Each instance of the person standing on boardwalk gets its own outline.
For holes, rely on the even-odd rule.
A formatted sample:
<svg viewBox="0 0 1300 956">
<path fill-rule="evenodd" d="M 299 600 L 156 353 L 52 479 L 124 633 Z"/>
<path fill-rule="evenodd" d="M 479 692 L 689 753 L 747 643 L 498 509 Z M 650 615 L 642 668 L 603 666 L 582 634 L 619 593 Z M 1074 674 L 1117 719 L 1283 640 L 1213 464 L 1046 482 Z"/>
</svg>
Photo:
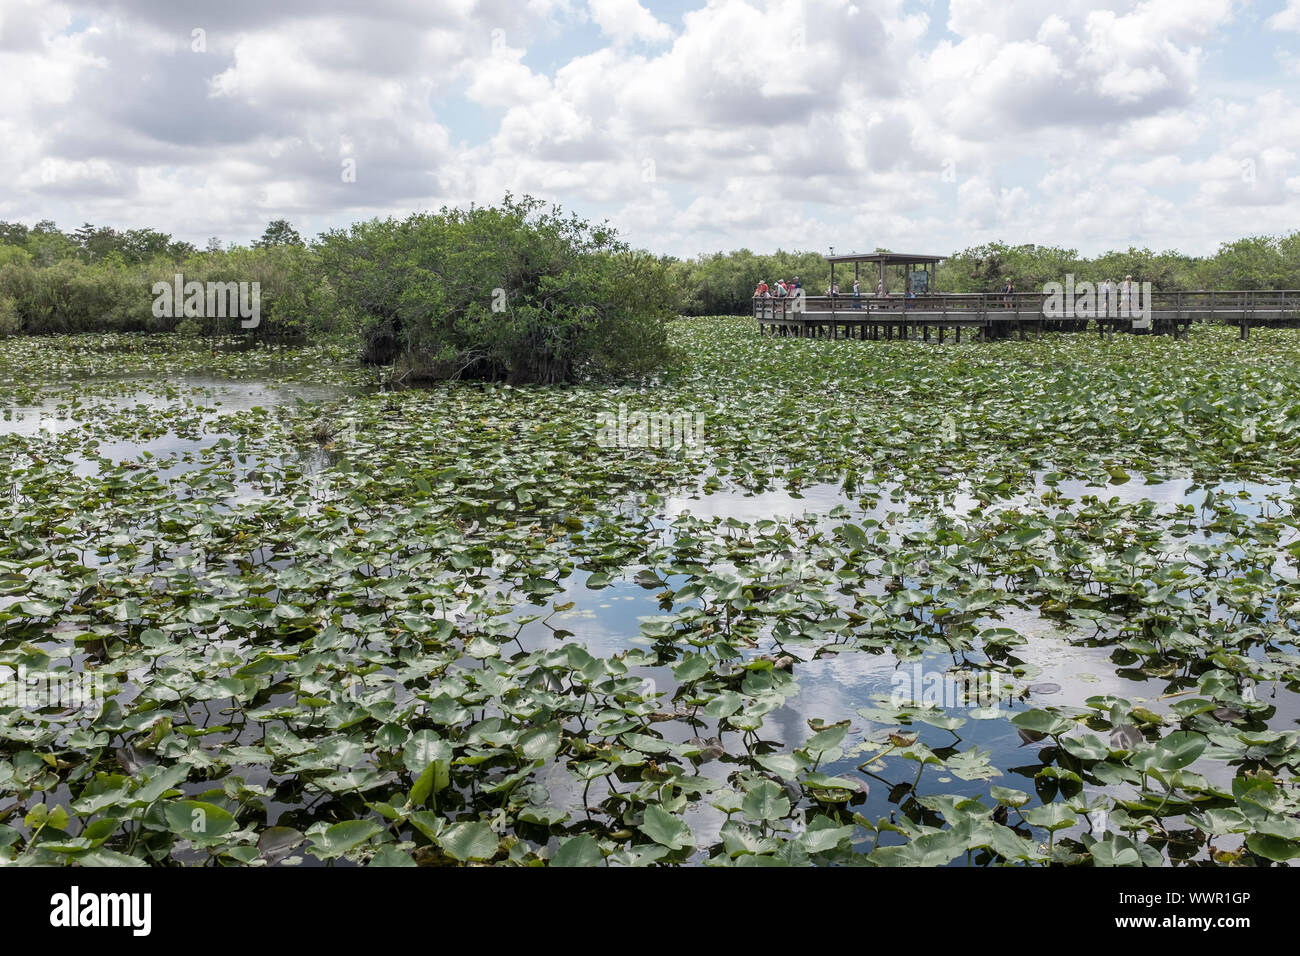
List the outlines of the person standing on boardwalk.
<svg viewBox="0 0 1300 956">
<path fill-rule="evenodd" d="M 1098 291 L 1098 316 L 1101 317 L 1111 316 L 1112 312 L 1114 292 L 1112 285 L 1111 280 L 1105 279 L 1101 284 Z"/>
<path fill-rule="evenodd" d="M 885 292 L 884 287 L 883 280 L 879 280 L 877 284 L 875 296 L 879 297 L 884 296 Z"/>
<path fill-rule="evenodd" d="M 1120 309 L 1121 315 L 1126 317 L 1131 314 L 1132 304 L 1132 274 L 1126 276 L 1121 288 L 1120 303 Z"/>
<path fill-rule="evenodd" d="M 861 305 L 860 300 L 861 296 L 859 280 L 855 277 L 853 284 L 853 289 L 854 309 L 861 309 Z"/>
<path fill-rule="evenodd" d="M 1003 291 L 1004 299 L 1004 308 L 1009 309 L 1013 308 L 1013 303 L 1014 287 L 1011 279 L 1007 278 Z"/>
</svg>

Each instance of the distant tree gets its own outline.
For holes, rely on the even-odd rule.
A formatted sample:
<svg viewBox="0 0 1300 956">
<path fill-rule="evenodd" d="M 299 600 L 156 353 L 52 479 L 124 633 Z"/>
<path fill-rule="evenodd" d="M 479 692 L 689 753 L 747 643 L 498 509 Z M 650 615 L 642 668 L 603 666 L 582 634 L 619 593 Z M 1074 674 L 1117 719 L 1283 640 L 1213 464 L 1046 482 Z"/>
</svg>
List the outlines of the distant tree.
<svg viewBox="0 0 1300 956">
<path fill-rule="evenodd" d="M 87 222 L 72 232 L 71 238 L 78 248 L 78 254 L 81 259 L 91 262 L 102 261 L 106 256 L 119 247 L 117 232 L 110 227 L 96 227 Z"/>
<path fill-rule="evenodd" d="M 1283 241 L 1270 236 L 1255 236 L 1221 244 L 1208 269 L 1211 288 L 1236 290 L 1281 288 L 1285 287 L 1286 266 Z"/>
<path fill-rule="evenodd" d="M 150 261 L 156 258 L 172 256 L 172 240 L 170 235 L 150 228 L 130 229 L 121 235 L 120 244 L 124 259 L 130 262 L 141 263 Z"/>
<path fill-rule="evenodd" d="M 193 244 L 182 240 L 173 240 L 168 243 L 166 254 L 172 261 L 179 262 L 198 253 L 197 247 Z"/>
<path fill-rule="evenodd" d="M 223 244 L 221 239 L 216 236 L 212 236 L 208 240 L 204 251 L 208 253 L 219 253 L 223 251 Z"/>
<path fill-rule="evenodd" d="M 287 219 L 277 219 L 269 222 L 261 238 L 254 243 L 255 248 L 268 248 L 276 246 L 291 245 L 301 246 L 305 244 L 300 235 Z"/>
<path fill-rule="evenodd" d="M 52 220 L 42 220 L 33 227 L 28 234 L 26 242 L 27 251 L 32 255 L 35 265 L 42 267 L 48 266 L 63 259 L 77 257 L 79 248 L 74 238 L 62 233 Z"/>
<path fill-rule="evenodd" d="M 1279 271 L 1280 287 L 1287 289 L 1300 289 L 1300 231 L 1296 231 L 1278 239 L 1278 247 L 1282 260 Z"/>
<path fill-rule="evenodd" d="M 0 244 L 20 246 L 25 244 L 29 231 L 28 227 L 21 223 L 12 223 L 0 220 Z"/>
</svg>

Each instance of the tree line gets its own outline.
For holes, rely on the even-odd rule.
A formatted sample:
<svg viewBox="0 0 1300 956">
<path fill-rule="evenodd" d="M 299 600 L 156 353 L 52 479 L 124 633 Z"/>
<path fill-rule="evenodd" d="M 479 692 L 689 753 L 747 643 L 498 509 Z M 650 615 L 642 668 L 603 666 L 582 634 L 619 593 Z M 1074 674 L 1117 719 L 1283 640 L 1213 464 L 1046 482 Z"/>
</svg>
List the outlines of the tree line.
<svg viewBox="0 0 1300 956">
<path fill-rule="evenodd" d="M 1068 273 L 1083 281 L 1116 283 L 1131 274 L 1136 281 L 1150 281 L 1155 291 L 1266 289 L 1300 289 L 1300 235 L 1299 231 L 1282 236 L 1256 236 L 1223 243 L 1213 256 L 1200 257 L 1133 247 L 1092 257 L 1080 256 L 1077 250 L 1044 245 L 1013 245 L 997 242 L 971 247 L 950 255 L 938 265 L 935 291 L 950 293 L 996 292 L 1010 279 L 1018 291 L 1041 290 L 1047 282 L 1062 281 Z M 744 249 L 726 253 L 712 253 L 670 262 L 680 313 L 688 315 L 749 314 L 753 293 L 759 282 L 798 278 L 807 294 L 823 294 L 830 285 L 830 269 L 821 253 L 780 251 L 766 256 Z M 885 287 L 894 294 L 905 292 L 902 269 L 886 268 Z M 861 274 L 864 292 L 873 292 L 878 278 L 874 266 L 864 265 Z M 836 279 L 842 293 L 852 287 L 852 265 L 837 268 Z"/>
<path fill-rule="evenodd" d="M 279 336 L 345 336 L 358 341 L 368 362 L 401 365 L 401 374 L 410 379 L 472 377 L 527 383 L 557 383 L 583 376 L 646 374 L 669 359 L 666 322 L 676 315 L 667 261 L 630 248 L 606 225 L 593 225 L 532 198 L 507 198 L 500 205 L 367 221 L 305 241 L 287 220 L 272 220 L 258 242 L 225 248 L 215 238 L 202 250 L 153 230 L 118 231 L 88 225 L 66 234 L 47 221 L 32 227 L 0 222 L 0 333 L 157 332 L 237 332 L 241 317 L 204 315 L 202 295 L 186 296 L 196 315 L 171 306 L 176 274 L 188 284 L 257 283 L 260 295 L 259 333 Z M 169 308 L 156 309 L 155 287 L 164 290 Z"/>
<path fill-rule="evenodd" d="M 262 238 L 248 247 L 235 245 L 227 249 L 214 237 L 203 250 L 160 231 L 146 228 L 122 230 L 88 224 L 67 233 L 45 220 L 30 228 L 20 223 L 0 222 L 0 333 L 42 334 L 87 332 L 204 331 L 203 323 L 190 317 L 154 315 L 154 284 L 171 283 L 178 272 L 188 281 L 244 281 L 261 283 L 263 313 L 282 334 L 302 334 L 328 320 L 327 303 L 313 280 L 312 253 L 286 220 L 272 221 Z"/>
<path fill-rule="evenodd" d="M 202 249 L 149 227 L 123 230 L 88 224 L 66 233 L 47 220 L 34 226 L 0 221 L 0 333 L 235 331 L 236 320 L 156 313 L 152 289 L 182 273 L 186 282 L 258 282 L 262 332 L 280 336 L 351 336 L 361 342 L 369 362 L 403 362 L 404 373 L 415 377 L 482 376 L 522 382 L 556 382 L 603 370 L 644 371 L 662 363 L 668 354 L 665 322 L 676 315 L 746 315 L 758 282 L 798 278 L 809 294 L 822 293 L 830 283 L 829 266 L 820 252 L 779 252 L 763 255 L 745 249 L 681 259 L 634 250 L 607 225 L 594 225 L 530 198 L 507 198 L 499 205 L 366 221 L 306 241 L 286 219 L 273 220 L 256 242 L 226 247 L 215 237 Z M 1080 281 L 1120 280 L 1128 274 L 1158 290 L 1300 289 L 1300 231 L 1282 236 L 1256 236 L 1223 243 L 1213 256 L 1197 257 L 1134 248 L 1086 258 L 1073 249 L 994 242 L 961 250 L 939 264 L 935 292 L 999 291 L 1008 278 L 1019 291 L 1031 291 L 1071 273 Z M 885 283 L 890 292 L 903 292 L 902 271 L 888 268 Z M 836 272 L 842 292 L 851 284 L 851 269 Z M 873 291 L 877 273 L 867 267 L 863 285 Z"/>
</svg>

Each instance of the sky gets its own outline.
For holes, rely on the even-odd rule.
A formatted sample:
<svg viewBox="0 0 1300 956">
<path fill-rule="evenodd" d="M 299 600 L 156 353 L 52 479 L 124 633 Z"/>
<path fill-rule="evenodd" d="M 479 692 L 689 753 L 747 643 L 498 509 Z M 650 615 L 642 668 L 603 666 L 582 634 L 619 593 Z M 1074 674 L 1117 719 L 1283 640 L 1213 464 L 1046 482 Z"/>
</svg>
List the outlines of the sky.
<svg viewBox="0 0 1300 956">
<path fill-rule="evenodd" d="M 1300 230 L 1300 0 L 1055 0 L 409 0 L 0 0 L 0 220 L 158 228 L 203 247 L 209 237 L 247 244 L 273 219 L 287 218 L 306 236 L 366 219 L 532 195 L 614 227 L 633 246 L 684 257 L 736 248 L 947 253 L 991 241 L 1058 245 L 1089 255 L 1134 246 L 1208 255 L 1224 240 Z"/>
</svg>

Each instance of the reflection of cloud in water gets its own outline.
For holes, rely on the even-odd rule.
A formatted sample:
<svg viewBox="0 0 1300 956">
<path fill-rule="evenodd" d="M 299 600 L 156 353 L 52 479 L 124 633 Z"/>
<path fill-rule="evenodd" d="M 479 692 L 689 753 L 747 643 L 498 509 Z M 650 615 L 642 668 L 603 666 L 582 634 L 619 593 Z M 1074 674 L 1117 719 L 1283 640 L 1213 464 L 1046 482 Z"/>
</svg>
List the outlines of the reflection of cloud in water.
<svg viewBox="0 0 1300 956">
<path fill-rule="evenodd" d="M 240 454 L 237 447 L 216 448 L 223 440 L 238 440 L 238 436 L 213 424 L 221 416 L 292 404 L 298 400 L 317 401 L 339 397 L 339 388 L 309 384 L 270 384 L 258 381 L 236 381 L 197 376 L 185 376 L 167 384 L 166 392 L 144 388 L 133 394 L 96 395 L 76 400 L 76 392 L 54 390 L 38 405 L 0 407 L 0 436 L 13 435 L 25 438 L 60 435 L 90 425 L 110 426 L 115 416 L 151 411 L 194 409 L 199 419 L 194 435 L 168 430 L 142 441 L 110 438 L 105 434 L 87 434 L 86 444 L 93 445 L 93 455 L 74 451 L 66 455 L 76 477 L 92 477 L 103 471 L 102 459 L 116 465 L 126 462 L 147 463 L 148 474 L 165 480 L 204 468 L 230 463 L 234 491 L 225 501 L 229 506 L 268 497 L 256 479 L 258 472 L 293 466 L 313 476 L 329 465 L 328 454 L 315 446 L 292 456 L 264 456 Z"/>
<path fill-rule="evenodd" d="M 982 507 L 986 512 L 1026 506 L 1050 490 L 1076 502 L 1086 496 L 1094 496 L 1103 502 L 1115 501 L 1122 506 L 1148 501 L 1161 505 L 1199 503 L 1208 489 L 1234 502 L 1235 509 L 1243 513 L 1256 514 L 1268 493 L 1291 493 L 1295 487 L 1288 483 L 1229 482 L 1209 485 L 1187 478 L 1174 478 L 1146 484 L 1138 474 L 1126 482 L 1093 485 L 1083 480 L 1062 480 L 1053 487 L 1043 481 L 1046 471 L 1037 472 L 1033 489 L 983 505 L 971 492 L 969 485 L 947 497 L 936 509 L 950 515 L 968 515 Z M 731 486 L 710 494 L 669 496 L 661 510 L 668 520 L 688 513 L 700 519 L 734 519 L 753 523 L 762 519 L 787 520 L 808 516 L 823 519 L 837 507 L 844 507 L 853 521 L 866 517 L 883 518 L 887 513 L 907 511 L 907 502 L 891 500 L 891 494 L 898 493 L 898 485 L 867 486 L 862 489 L 879 496 L 876 505 L 864 508 L 860 496 L 845 493 L 839 484 L 825 483 L 810 485 L 797 493 L 779 488 L 755 493 Z"/>
<path fill-rule="evenodd" d="M 1027 638 L 1027 643 L 1009 649 L 1010 663 L 1027 665 L 1019 677 L 1000 675 L 1026 696 L 1002 697 L 988 720 L 972 716 L 973 704 L 942 707 L 946 714 L 966 720 L 954 733 L 916 722 L 910 728 L 929 747 L 991 752 L 991 766 L 999 770 L 991 782 L 1034 792 L 1041 744 L 1025 744 L 1008 718 L 1032 707 L 1085 708 L 1087 699 L 1112 694 L 1166 715 L 1173 703 L 1195 693 L 1163 698 L 1172 689 L 1168 678 L 1149 677 L 1114 661 L 1115 646 L 1084 646 L 1081 635 L 1040 616 L 1036 610 L 1004 606 L 977 626 L 1011 628 Z M 796 688 L 780 707 L 767 715 L 758 738 L 787 751 L 799 747 L 813 732 L 810 721 L 851 721 L 845 757 L 819 769 L 860 779 L 857 765 L 880 749 L 866 738 L 882 729 L 856 712 L 873 704 L 872 698 L 891 695 L 898 662 L 893 654 L 850 649 L 810 660 L 813 648 L 794 642 L 785 650 L 800 659 L 792 668 Z M 864 489 L 879 495 L 876 505 L 864 508 L 858 495 L 846 495 L 838 485 L 820 483 L 796 493 L 781 489 L 752 493 L 734 487 L 696 497 L 678 495 L 667 498 L 655 523 L 667 529 L 671 522 L 688 516 L 705 521 L 805 521 L 822 527 L 910 510 L 908 502 L 890 500 L 891 489 Z M 957 517 L 1014 508 L 1054 511 L 1077 509 L 1085 496 L 1121 506 L 1151 501 L 1167 516 L 1176 504 L 1200 506 L 1209 487 L 1181 477 L 1145 485 L 1139 475 L 1121 484 L 1092 485 L 1076 479 L 1048 487 L 1040 475 L 1033 491 L 983 505 L 967 489 L 932 507 Z M 594 654 L 611 655 L 648 642 L 639 637 L 639 618 L 664 614 L 655 593 L 625 579 L 597 592 L 585 589 L 585 573 L 571 577 L 555 602 L 575 601 L 575 609 L 551 620 Z M 1218 497 L 1249 518 L 1259 514 L 1267 495 L 1292 495 L 1292 486 L 1229 481 L 1212 487 Z M 924 779 L 948 792 L 986 798 L 989 780 L 962 780 L 947 770 L 927 768 Z M 725 819 L 704 801 L 689 805 L 684 814 L 702 844 L 713 840 Z M 871 819 L 895 811 L 888 784 L 871 778 L 871 792 L 860 811 Z M 895 755 L 871 767 L 890 784 L 912 782 L 917 766 Z M 654 730 L 673 740 L 719 733 L 717 720 L 693 729 L 685 720 L 656 724 Z M 1294 727 L 1300 698 L 1283 690 L 1271 701 L 1279 710 L 1270 727 Z M 955 664 L 950 654 L 930 649 L 919 663 L 924 674 L 945 675 Z M 1231 766 L 1200 760 L 1192 769 L 1225 787 L 1235 773 Z M 698 773 L 717 779 L 743 766 L 726 758 L 699 766 Z M 742 733 L 725 729 L 721 734 L 728 755 L 742 753 Z M 671 670 L 659 667 L 650 672 L 662 692 L 673 689 Z M 921 507 L 895 527 L 920 526 L 927 511 Z M 765 638 L 746 655 L 782 652 Z M 1071 503 L 1041 501 L 1038 497 L 1051 490 Z M 971 662 L 983 661 L 983 654 L 968 653 Z M 839 507 L 843 517 L 829 517 Z"/>
<path fill-rule="evenodd" d="M 144 388 L 133 394 L 78 396 L 76 392 L 52 390 L 40 404 L 0 406 L 0 435 L 13 434 L 31 438 L 42 431 L 59 434 L 89 423 L 102 422 L 107 416 L 131 411 L 141 406 L 153 410 L 193 407 L 202 408 L 211 416 L 250 411 L 256 407 L 270 408 L 292 404 L 299 399 L 308 402 L 338 398 L 342 393 L 339 388 L 308 383 L 294 384 L 279 383 L 274 385 L 257 380 L 243 381 L 196 376 L 183 376 L 168 383 L 166 392 Z"/>
<path fill-rule="evenodd" d="M 750 522 L 766 519 L 786 520 L 800 517 L 807 513 L 820 518 L 840 504 L 854 511 L 860 511 L 855 500 L 844 495 L 837 484 L 820 484 L 806 488 L 796 494 L 785 490 L 771 490 L 755 493 L 736 490 L 693 497 L 681 495 L 668 497 L 662 509 L 668 519 L 672 519 L 687 513 L 699 518 L 730 518 Z"/>
</svg>

